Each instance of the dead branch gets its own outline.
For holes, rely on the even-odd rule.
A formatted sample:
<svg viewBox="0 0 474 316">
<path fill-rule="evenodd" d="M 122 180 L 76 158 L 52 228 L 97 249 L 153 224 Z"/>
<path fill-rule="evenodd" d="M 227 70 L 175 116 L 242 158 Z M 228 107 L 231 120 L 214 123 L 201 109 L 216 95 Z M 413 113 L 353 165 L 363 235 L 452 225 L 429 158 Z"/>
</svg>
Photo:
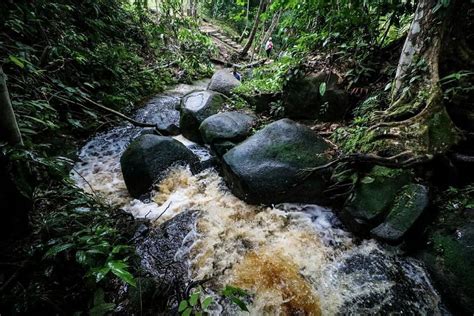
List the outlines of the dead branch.
<svg viewBox="0 0 474 316">
<path fill-rule="evenodd" d="M 222 65 L 226 67 L 234 67 L 240 69 L 252 68 L 263 64 L 265 63 L 267 59 L 263 59 L 247 64 L 236 64 L 222 60 L 215 58 L 210 58 L 211 61 L 218 64 Z"/>
<path fill-rule="evenodd" d="M 86 101 L 99 108 L 107 112 L 123 119 L 138 127 L 150 127 L 154 128 L 157 132 L 161 133 L 161 131 L 157 128 L 156 124 L 149 123 L 139 122 L 119 112 L 104 106 L 86 97 L 83 97 Z M 56 98 L 67 103 L 73 104 L 84 108 L 88 108 L 87 107 L 80 103 L 54 94 L 53 98 Z"/>
</svg>

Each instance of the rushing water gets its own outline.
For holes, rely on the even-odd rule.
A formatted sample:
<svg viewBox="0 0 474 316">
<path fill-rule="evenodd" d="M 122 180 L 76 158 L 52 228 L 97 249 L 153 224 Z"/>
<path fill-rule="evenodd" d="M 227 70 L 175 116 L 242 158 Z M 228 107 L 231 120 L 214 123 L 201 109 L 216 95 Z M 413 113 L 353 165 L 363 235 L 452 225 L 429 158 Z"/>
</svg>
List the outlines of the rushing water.
<svg viewBox="0 0 474 316">
<path fill-rule="evenodd" d="M 189 277 L 194 280 L 213 278 L 207 288 L 212 296 L 227 285 L 233 285 L 247 290 L 252 296 L 247 305 L 252 315 L 271 314 L 305 315 L 370 314 L 403 311 L 409 314 L 444 314 L 439 296 L 433 288 L 423 267 L 414 259 L 406 258 L 385 249 L 373 240 L 359 241 L 346 231 L 331 210 L 314 205 L 284 204 L 267 207 L 248 205 L 231 194 L 216 171 L 210 168 L 194 176 L 187 168 L 177 168 L 170 171 L 167 177 L 154 188 L 149 200 L 145 201 L 134 200 L 128 195 L 120 170 L 120 156 L 132 139 L 141 134 L 141 129 L 125 124 L 98 135 L 82 148 L 72 176 L 78 185 L 88 191 L 101 196 L 112 205 L 120 207 L 139 218 L 148 218 L 158 225 L 187 210 L 199 210 L 196 221 L 179 252 L 186 255 Z M 151 122 L 168 110 L 168 115 L 175 115 L 174 108 L 183 94 L 194 89 L 205 87 L 206 81 L 192 85 L 182 85 L 153 99 L 136 114 L 136 119 Z M 209 159 L 209 152 L 178 135 L 177 139 L 189 147 L 203 160 Z M 235 314 L 239 312 L 235 306 L 223 304 L 212 304 L 212 314 Z"/>
</svg>

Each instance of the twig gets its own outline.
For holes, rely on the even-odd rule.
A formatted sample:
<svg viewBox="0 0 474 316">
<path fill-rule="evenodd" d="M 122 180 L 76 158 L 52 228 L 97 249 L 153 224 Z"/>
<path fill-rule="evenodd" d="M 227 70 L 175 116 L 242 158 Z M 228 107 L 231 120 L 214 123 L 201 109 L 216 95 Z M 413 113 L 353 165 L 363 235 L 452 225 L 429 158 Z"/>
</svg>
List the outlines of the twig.
<svg viewBox="0 0 474 316">
<path fill-rule="evenodd" d="M 142 127 L 151 127 L 156 128 L 156 124 L 154 124 L 139 122 L 119 112 L 104 106 L 96 102 L 91 100 L 86 97 L 81 97 L 85 100 L 93 105 L 94 105 L 107 112 L 126 120 L 135 126 Z M 82 104 L 78 102 L 64 98 L 65 97 L 57 96 L 58 95 L 54 96 L 54 97 L 65 102 L 80 106 L 81 107 L 87 108 Z"/>
<path fill-rule="evenodd" d="M 170 202 L 163 212 L 155 219 L 155 221 L 159 219 L 169 208 L 171 206 L 172 202 Z M 145 217 L 146 219 L 146 216 Z"/>
</svg>

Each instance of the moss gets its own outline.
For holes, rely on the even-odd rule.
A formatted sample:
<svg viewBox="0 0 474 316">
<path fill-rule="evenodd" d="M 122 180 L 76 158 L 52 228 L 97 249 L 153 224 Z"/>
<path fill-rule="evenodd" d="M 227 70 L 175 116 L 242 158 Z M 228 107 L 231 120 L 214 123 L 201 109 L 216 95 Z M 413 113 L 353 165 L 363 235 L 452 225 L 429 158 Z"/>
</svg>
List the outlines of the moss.
<svg viewBox="0 0 474 316">
<path fill-rule="evenodd" d="M 330 156 L 324 155 L 317 155 L 311 150 L 309 150 L 307 143 L 297 143 L 286 143 L 272 146 L 268 151 L 268 155 L 271 156 L 277 157 L 281 160 L 287 162 L 297 163 L 303 166 L 319 165 L 327 162 L 329 157 Z"/>
<path fill-rule="evenodd" d="M 396 196 L 401 187 L 408 183 L 412 177 L 411 173 L 405 170 L 392 169 L 380 166 L 376 166 L 363 178 L 362 178 L 356 186 L 355 193 L 348 206 L 348 211 L 353 216 L 371 222 L 377 221 L 384 217 L 393 203 Z"/>
<path fill-rule="evenodd" d="M 462 289 L 464 294 L 472 299 L 474 296 L 474 274 L 473 267 L 474 263 L 473 261 L 474 257 L 473 254 L 466 245 L 462 245 L 459 241 L 450 236 L 439 234 L 434 235 L 432 239 L 434 246 L 434 248 L 438 256 L 438 264 L 441 264 L 444 268 L 444 273 L 455 277 L 456 284 Z"/>
<path fill-rule="evenodd" d="M 442 152 L 458 142 L 459 136 L 453 123 L 446 111 L 442 110 L 434 114 L 428 122 L 428 132 L 430 144 L 430 150 L 436 153 Z"/>
<path fill-rule="evenodd" d="M 403 187 L 398 193 L 394 203 L 388 215 L 382 224 L 371 231 L 371 233 L 380 238 L 390 241 L 399 241 L 418 219 L 429 204 L 428 193 L 428 189 L 422 185 L 416 184 L 410 184 Z"/>
</svg>

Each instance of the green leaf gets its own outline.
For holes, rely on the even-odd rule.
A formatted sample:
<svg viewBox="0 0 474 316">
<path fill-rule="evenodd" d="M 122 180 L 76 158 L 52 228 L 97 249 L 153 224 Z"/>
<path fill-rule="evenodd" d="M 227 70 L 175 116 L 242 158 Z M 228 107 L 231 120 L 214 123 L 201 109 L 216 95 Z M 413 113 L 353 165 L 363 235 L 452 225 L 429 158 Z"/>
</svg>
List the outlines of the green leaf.
<svg viewBox="0 0 474 316">
<path fill-rule="evenodd" d="M 225 296 L 236 295 L 243 296 L 247 296 L 248 294 L 246 291 L 240 288 L 227 285 L 222 292 L 222 295 Z"/>
<path fill-rule="evenodd" d="M 179 305 L 178 310 L 178 312 L 183 312 L 188 306 L 188 302 L 186 300 L 182 300 Z"/>
<path fill-rule="evenodd" d="M 52 247 L 47 251 L 43 258 L 43 259 L 47 258 L 52 257 L 63 251 L 68 249 L 74 246 L 75 245 L 71 243 L 67 243 L 65 244 L 59 244 Z"/>
<path fill-rule="evenodd" d="M 209 296 L 205 298 L 201 305 L 203 309 L 207 309 L 213 301 L 213 298 Z"/>
<path fill-rule="evenodd" d="M 107 265 L 110 269 L 112 273 L 113 273 L 123 281 L 135 287 L 136 286 L 136 282 L 133 276 L 130 272 L 127 271 L 128 265 L 122 261 L 118 260 L 115 260 L 107 262 Z"/>
<path fill-rule="evenodd" d="M 10 55 L 9 58 L 9 60 L 19 67 L 23 69 L 25 66 L 25 64 L 18 58 L 16 56 Z"/>
<path fill-rule="evenodd" d="M 191 306 L 196 306 L 197 303 L 201 293 L 199 291 L 194 293 L 190 296 L 189 302 Z"/>
<path fill-rule="evenodd" d="M 81 250 L 76 252 L 76 261 L 81 264 L 85 264 L 87 259 L 87 256 L 85 251 Z"/>
<path fill-rule="evenodd" d="M 247 296 L 248 294 L 246 291 L 240 288 L 234 287 L 227 285 L 222 292 L 223 296 L 228 298 L 234 303 L 239 306 L 239 308 L 243 311 L 247 311 L 248 313 L 248 309 L 246 305 L 242 300 L 235 296 Z"/>
<path fill-rule="evenodd" d="M 326 91 L 327 86 L 326 82 L 322 82 L 319 87 L 319 92 L 321 96 L 325 96 L 324 95 Z"/>
<path fill-rule="evenodd" d="M 365 177 L 360 181 L 364 184 L 369 184 L 375 181 L 375 179 L 371 177 L 367 176 Z"/>
<path fill-rule="evenodd" d="M 95 282 L 97 283 L 101 281 L 110 271 L 110 268 L 106 266 L 107 267 L 103 267 L 92 269 L 92 274 L 95 278 Z"/>
<path fill-rule="evenodd" d="M 108 314 L 114 310 L 115 306 L 115 304 L 111 303 L 103 303 L 105 304 L 96 305 L 91 309 L 89 311 L 90 316 L 102 316 Z"/>
<path fill-rule="evenodd" d="M 114 310 L 115 306 L 115 304 L 111 303 L 106 303 L 104 300 L 104 292 L 102 288 L 99 288 L 95 291 L 94 296 L 94 306 L 89 310 L 89 314 L 92 316 L 101 316 L 105 315 Z"/>
<path fill-rule="evenodd" d="M 192 309 L 193 308 L 189 307 L 182 313 L 182 316 L 190 316 L 192 311 Z"/>
<path fill-rule="evenodd" d="M 228 298 L 238 306 L 243 311 L 249 312 L 249 311 L 246 305 L 243 301 L 238 298 L 234 296 L 232 296 Z"/>
</svg>

